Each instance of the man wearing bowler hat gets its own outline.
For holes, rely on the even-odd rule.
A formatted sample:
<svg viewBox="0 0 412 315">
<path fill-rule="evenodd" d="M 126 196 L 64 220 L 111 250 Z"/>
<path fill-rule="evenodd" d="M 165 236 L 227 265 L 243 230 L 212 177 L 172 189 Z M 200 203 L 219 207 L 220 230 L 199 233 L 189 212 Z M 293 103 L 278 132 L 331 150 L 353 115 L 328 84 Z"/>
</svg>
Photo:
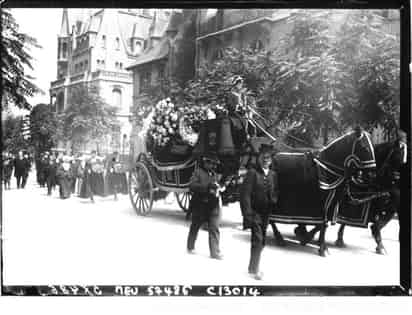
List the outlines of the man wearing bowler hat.
<svg viewBox="0 0 412 315">
<path fill-rule="evenodd" d="M 221 206 L 220 197 L 220 193 L 223 189 L 218 182 L 219 178 L 216 169 L 219 163 L 217 156 L 213 153 L 205 153 L 201 158 L 200 166 L 194 173 L 191 180 L 190 189 L 193 194 L 190 205 L 192 216 L 192 220 L 187 241 L 187 249 L 189 253 L 193 253 L 198 232 L 203 223 L 208 223 L 210 257 L 214 259 L 221 259 L 223 258 L 220 252 L 219 245 L 220 234 L 219 231 L 219 221 Z"/>
<path fill-rule="evenodd" d="M 251 229 L 251 252 L 248 270 L 249 274 L 257 280 L 261 280 L 263 275 L 259 269 L 261 254 L 265 244 L 267 227 L 269 222 L 269 215 L 277 203 L 279 191 L 277 173 L 271 169 L 273 147 L 270 145 L 262 144 L 259 149 L 258 161 L 256 167 L 249 169 L 241 189 L 240 201 L 242 213 L 244 221 L 244 229 Z"/>
</svg>

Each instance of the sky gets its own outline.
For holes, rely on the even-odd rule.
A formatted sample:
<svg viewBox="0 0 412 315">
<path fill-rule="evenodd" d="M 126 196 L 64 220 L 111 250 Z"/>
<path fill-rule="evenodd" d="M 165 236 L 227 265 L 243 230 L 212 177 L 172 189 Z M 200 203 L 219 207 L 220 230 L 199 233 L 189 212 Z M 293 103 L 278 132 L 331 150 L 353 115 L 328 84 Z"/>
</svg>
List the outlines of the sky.
<svg viewBox="0 0 412 315">
<path fill-rule="evenodd" d="M 27 34 L 35 38 L 42 47 L 41 49 L 35 48 L 31 48 L 31 54 L 34 59 L 32 63 L 34 70 L 27 69 L 29 74 L 35 77 L 34 83 L 46 93 L 42 95 L 38 94 L 28 100 L 33 106 L 39 103 L 44 103 L 48 104 L 50 100 L 48 91 L 51 81 L 55 80 L 57 76 L 57 36 L 60 29 L 62 13 L 62 9 L 12 9 L 11 12 L 19 26 L 19 31 Z"/>
</svg>

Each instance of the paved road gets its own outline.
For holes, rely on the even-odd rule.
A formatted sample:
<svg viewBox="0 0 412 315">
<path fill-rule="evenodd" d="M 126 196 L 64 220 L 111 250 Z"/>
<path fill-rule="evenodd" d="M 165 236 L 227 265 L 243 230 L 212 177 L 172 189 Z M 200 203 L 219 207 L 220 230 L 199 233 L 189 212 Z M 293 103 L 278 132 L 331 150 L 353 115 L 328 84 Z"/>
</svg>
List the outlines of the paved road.
<svg viewBox="0 0 412 315">
<path fill-rule="evenodd" d="M 279 228 L 287 240 L 287 248 L 276 247 L 271 237 L 263 253 L 261 268 L 265 274 L 265 280 L 258 282 L 250 278 L 246 272 L 249 255 L 249 233 L 238 228 L 241 221 L 240 212 L 237 204 L 224 208 L 221 231 L 221 247 L 225 257 L 223 261 L 209 259 L 207 239 L 207 232 L 201 230 L 196 246 L 196 255 L 186 254 L 185 246 L 189 225 L 173 199 L 157 202 L 152 213 L 147 217 L 136 216 L 126 195 L 115 201 L 110 197 L 97 199 L 95 203 L 75 197 L 61 201 L 56 190 L 51 197 L 46 195 L 46 191 L 34 184 L 34 173 L 31 178 L 25 190 L 3 190 L 3 273 L 5 285 L 71 284 L 75 285 L 134 284 L 195 284 L 200 285 L 215 284 L 304 285 L 397 285 L 399 281 L 399 250 L 397 221 L 391 221 L 382 234 L 388 255 L 378 255 L 374 252 L 375 244 L 367 229 L 347 228 L 345 238 L 348 247 L 342 249 L 336 248 L 333 244 L 338 226 L 329 227 L 327 235 L 330 255 L 325 258 L 317 256 L 317 247 L 310 245 L 304 247 L 298 244 L 293 234 L 294 225 L 280 225 Z"/>
</svg>

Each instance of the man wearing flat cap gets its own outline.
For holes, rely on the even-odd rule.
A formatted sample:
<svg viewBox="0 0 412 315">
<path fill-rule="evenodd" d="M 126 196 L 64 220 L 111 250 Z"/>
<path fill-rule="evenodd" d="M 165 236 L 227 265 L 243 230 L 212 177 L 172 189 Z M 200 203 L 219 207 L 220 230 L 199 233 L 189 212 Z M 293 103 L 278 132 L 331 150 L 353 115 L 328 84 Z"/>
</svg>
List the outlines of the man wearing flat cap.
<svg viewBox="0 0 412 315">
<path fill-rule="evenodd" d="M 192 215 L 192 220 L 187 241 L 187 249 L 189 253 L 193 253 L 198 232 L 203 223 L 208 223 L 210 257 L 214 259 L 222 259 L 219 247 L 220 234 L 219 231 L 219 222 L 221 206 L 220 197 L 220 192 L 223 188 L 219 185 L 219 178 L 216 169 L 219 161 L 216 155 L 212 153 L 205 153 L 201 158 L 200 168 L 196 169 L 192 177 L 190 185 L 190 190 L 193 194 L 190 202 L 190 206 Z"/>
<path fill-rule="evenodd" d="M 244 182 L 241 188 L 240 202 L 244 223 L 244 229 L 251 229 L 251 252 L 248 270 L 249 274 L 257 280 L 261 280 L 263 275 L 259 269 L 261 254 L 265 244 L 267 227 L 269 222 L 269 216 L 272 210 L 277 205 L 279 190 L 277 173 L 271 169 L 273 147 L 270 145 L 262 144 L 259 149 L 258 161 L 256 167 L 249 169 Z"/>
</svg>

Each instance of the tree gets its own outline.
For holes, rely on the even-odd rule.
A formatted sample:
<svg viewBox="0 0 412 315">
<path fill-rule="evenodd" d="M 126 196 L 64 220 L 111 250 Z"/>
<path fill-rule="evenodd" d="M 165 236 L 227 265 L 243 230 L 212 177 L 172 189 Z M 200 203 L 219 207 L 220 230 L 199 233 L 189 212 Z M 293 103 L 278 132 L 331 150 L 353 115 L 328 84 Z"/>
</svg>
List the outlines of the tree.
<svg viewBox="0 0 412 315">
<path fill-rule="evenodd" d="M 322 139 L 324 145 L 333 137 L 358 124 L 368 128 L 380 123 L 391 129 L 399 116 L 399 42 L 382 27 L 386 21 L 372 10 L 351 10 L 341 11 L 325 10 L 302 10 L 288 18 L 292 28 L 283 38 L 274 51 L 228 48 L 223 51 L 219 59 L 198 69 L 196 78 L 188 82 L 175 91 L 175 103 L 193 107 L 203 103 L 213 107 L 224 105 L 226 96 L 230 89 L 230 79 L 234 74 L 243 76 L 250 95 L 248 101 L 273 124 L 272 132 L 278 135 L 288 134 L 296 139 L 300 137 L 306 145 L 314 145 L 314 140 Z M 173 90 L 166 85 L 163 90 L 156 88 L 154 92 L 160 95 L 171 96 Z M 156 102 L 147 102 L 148 108 Z"/>
<path fill-rule="evenodd" d="M 351 10 L 336 12 L 328 10 L 320 11 L 301 11 L 292 17 L 293 26 L 291 32 L 285 35 L 283 40 L 274 54 L 274 61 L 270 69 L 271 75 L 262 94 L 261 101 L 266 104 L 275 108 L 272 118 L 279 124 L 284 123 L 294 125 L 294 134 L 305 139 L 313 139 L 322 135 L 324 143 L 328 142 L 331 130 L 339 133 L 357 124 L 367 127 L 389 119 L 390 115 L 395 116 L 399 109 L 399 47 L 394 37 L 385 32 L 382 27 L 383 19 L 370 10 Z"/>
<path fill-rule="evenodd" d="M 394 131 L 399 120 L 400 102 L 399 95 L 400 81 L 400 42 L 395 37 L 384 30 L 383 26 L 386 22 L 386 18 L 370 10 L 365 11 L 361 10 L 348 15 L 340 31 L 337 35 L 336 50 L 337 57 L 345 64 L 351 76 L 354 93 L 356 97 L 353 103 L 345 108 L 342 114 L 343 121 L 351 124 L 358 122 L 367 128 L 371 128 L 381 124 L 389 133 Z"/>
<path fill-rule="evenodd" d="M 71 141 L 73 147 L 80 146 L 92 141 L 96 143 L 96 149 L 99 150 L 99 142 L 103 140 L 104 136 L 114 131 L 118 128 L 118 123 L 115 116 L 117 109 L 109 105 L 99 96 L 98 89 L 94 86 L 79 85 L 74 87 L 70 91 L 67 107 L 60 118 L 61 133 L 65 141 Z"/>
<path fill-rule="evenodd" d="M 25 66 L 33 70 L 32 61 L 32 57 L 28 51 L 30 47 L 42 48 L 37 43 L 36 39 L 28 35 L 18 31 L 18 25 L 10 12 L 2 8 L 1 13 L 2 26 L 1 53 L 1 64 L 2 86 L 3 97 L 2 100 L 2 107 L 7 108 L 11 103 L 19 108 L 30 109 L 31 107 L 27 99 L 37 93 L 42 92 L 32 81 L 34 78 L 25 72 Z"/>
<path fill-rule="evenodd" d="M 36 152 L 43 152 L 49 150 L 57 144 L 57 119 L 55 113 L 51 109 L 49 105 L 45 104 L 38 104 L 31 110 L 30 117 L 30 141 Z"/>
<path fill-rule="evenodd" d="M 2 137 L 3 151 L 13 152 L 16 153 L 21 150 L 26 150 L 28 147 L 28 143 L 23 135 L 22 131 L 23 125 L 23 117 L 16 117 L 12 115 L 7 115 L 2 122 Z"/>
</svg>

